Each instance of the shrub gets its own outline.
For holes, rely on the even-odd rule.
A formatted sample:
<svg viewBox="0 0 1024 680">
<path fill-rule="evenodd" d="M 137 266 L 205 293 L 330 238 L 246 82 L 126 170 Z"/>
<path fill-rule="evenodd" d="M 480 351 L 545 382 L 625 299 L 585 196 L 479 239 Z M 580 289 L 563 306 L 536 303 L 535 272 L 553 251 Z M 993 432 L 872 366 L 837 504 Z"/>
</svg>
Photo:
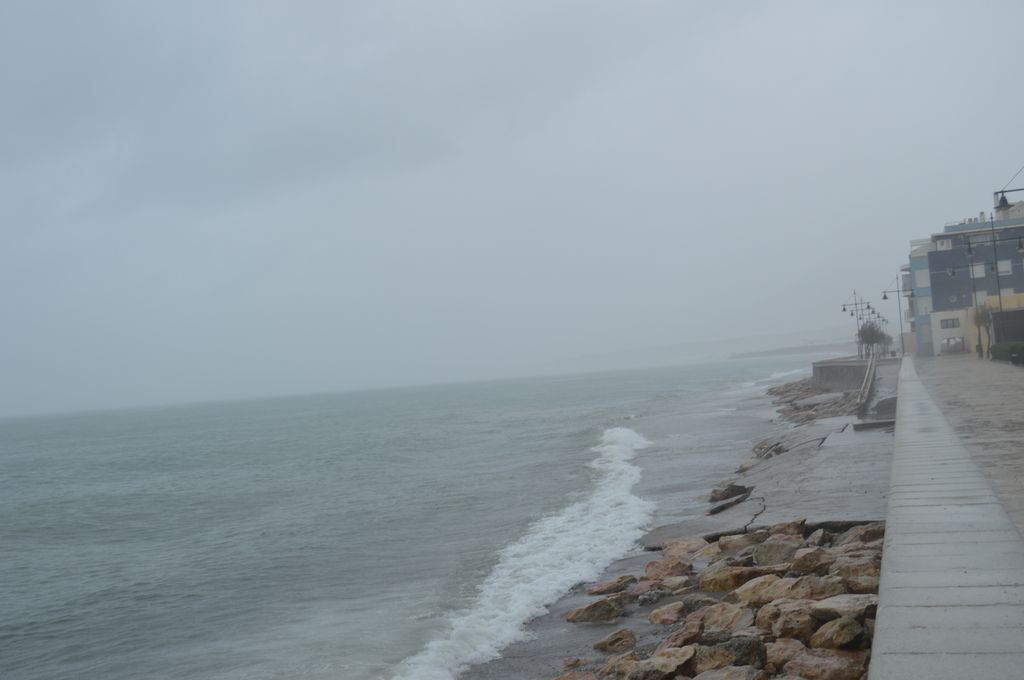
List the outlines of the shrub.
<svg viewBox="0 0 1024 680">
<path fill-rule="evenodd" d="M 1008 341 L 994 344 L 991 348 L 992 358 L 1005 361 L 1009 361 L 1015 364 L 1024 364 L 1024 341 Z"/>
</svg>

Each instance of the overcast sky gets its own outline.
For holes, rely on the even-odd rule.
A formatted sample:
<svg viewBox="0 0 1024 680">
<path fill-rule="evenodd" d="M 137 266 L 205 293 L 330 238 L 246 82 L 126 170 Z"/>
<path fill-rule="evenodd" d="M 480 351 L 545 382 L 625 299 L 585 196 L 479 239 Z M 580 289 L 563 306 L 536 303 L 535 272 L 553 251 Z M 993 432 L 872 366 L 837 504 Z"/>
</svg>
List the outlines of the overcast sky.
<svg viewBox="0 0 1024 680">
<path fill-rule="evenodd" d="M 1019 73 L 1024 4 L 1017 2 L 544 2 L 463 0 L 343 2 L 6 2 L 0 3 L 0 310 L 0 415 L 457 380 L 552 371 L 575 357 L 776 330 L 813 333 L 845 323 L 838 309 L 854 287 L 878 298 L 905 260 L 908 241 L 991 206 L 990 198 L 1024 162 L 1020 131 L 1024 102 Z"/>
</svg>

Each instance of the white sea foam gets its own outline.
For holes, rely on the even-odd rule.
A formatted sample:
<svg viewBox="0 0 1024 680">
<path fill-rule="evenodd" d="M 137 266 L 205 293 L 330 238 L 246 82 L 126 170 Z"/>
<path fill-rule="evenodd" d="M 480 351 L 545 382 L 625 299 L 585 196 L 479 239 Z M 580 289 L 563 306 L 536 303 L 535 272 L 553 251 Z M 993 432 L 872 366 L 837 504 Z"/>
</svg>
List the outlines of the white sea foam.
<svg viewBox="0 0 1024 680">
<path fill-rule="evenodd" d="M 606 430 L 594 451 L 601 454 L 588 465 L 602 473 L 595 488 L 589 496 L 533 524 L 521 538 L 501 551 L 498 563 L 478 589 L 478 593 L 471 607 L 450 615 L 446 633 L 400 665 L 394 680 L 451 680 L 470 665 L 497 658 L 504 646 L 527 637 L 524 627 L 527 621 L 546 612 L 547 606 L 578 582 L 596 579 L 611 562 L 627 553 L 640 536 L 653 511 L 653 504 L 632 494 L 631 489 L 641 476 L 641 470 L 630 462 L 650 442 L 633 430 L 621 427 Z"/>
</svg>

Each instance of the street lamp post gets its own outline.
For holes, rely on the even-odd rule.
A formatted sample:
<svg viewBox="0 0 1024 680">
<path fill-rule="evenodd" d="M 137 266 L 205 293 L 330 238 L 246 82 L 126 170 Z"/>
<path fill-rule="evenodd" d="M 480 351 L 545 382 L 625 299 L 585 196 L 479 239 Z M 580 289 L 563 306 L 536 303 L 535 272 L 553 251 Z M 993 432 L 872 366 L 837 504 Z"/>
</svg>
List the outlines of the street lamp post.
<svg viewBox="0 0 1024 680">
<path fill-rule="evenodd" d="M 900 285 L 900 278 L 898 275 L 895 280 L 896 286 L 895 291 L 887 290 L 882 292 L 882 300 L 888 300 L 887 293 L 890 292 L 894 292 L 897 294 L 898 316 L 900 332 L 900 336 L 901 356 L 905 356 L 904 333 L 902 319 L 902 297 Z"/>
</svg>

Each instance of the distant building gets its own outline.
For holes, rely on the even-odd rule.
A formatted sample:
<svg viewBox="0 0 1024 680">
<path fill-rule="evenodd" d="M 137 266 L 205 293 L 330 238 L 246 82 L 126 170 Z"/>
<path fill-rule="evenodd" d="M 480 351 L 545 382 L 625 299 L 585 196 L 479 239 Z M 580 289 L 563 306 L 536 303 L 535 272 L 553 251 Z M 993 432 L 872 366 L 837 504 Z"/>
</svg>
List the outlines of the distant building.
<svg viewBox="0 0 1024 680">
<path fill-rule="evenodd" d="M 988 306 L 995 312 L 995 341 L 1002 339 L 1024 339 L 1024 200 L 1012 204 L 1005 195 L 1017 190 L 996 193 L 994 211 L 986 220 L 985 214 L 946 225 L 941 233 L 932 234 L 930 238 L 911 241 L 908 265 L 903 266 L 903 283 L 909 303 L 908 317 L 916 353 L 922 356 L 973 351 L 978 341 L 978 329 L 973 322 L 975 307 Z M 983 331 L 981 343 L 987 346 L 987 338 Z"/>
</svg>

